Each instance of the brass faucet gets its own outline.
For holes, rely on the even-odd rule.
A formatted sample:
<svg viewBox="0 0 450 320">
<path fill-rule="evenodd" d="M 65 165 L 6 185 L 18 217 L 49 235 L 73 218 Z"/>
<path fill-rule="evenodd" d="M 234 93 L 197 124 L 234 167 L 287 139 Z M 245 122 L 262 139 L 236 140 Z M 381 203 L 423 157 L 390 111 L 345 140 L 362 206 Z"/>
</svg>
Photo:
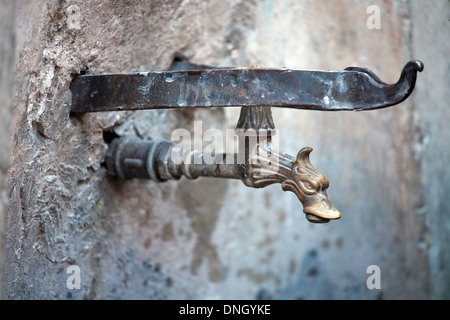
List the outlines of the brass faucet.
<svg viewBox="0 0 450 320">
<path fill-rule="evenodd" d="M 308 222 L 321 223 L 340 218 L 340 213 L 333 206 L 326 193 L 329 183 L 327 177 L 313 167 L 308 156 L 313 149 L 308 147 L 301 149 L 295 157 L 272 150 L 271 137 L 275 130 L 270 107 L 242 107 L 236 131 L 240 138 L 239 152 L 244 152 L 243 157 L 237 153 L 232 155 L 226 154 L 217 154 L 213 163 L 206 161 L 203 152 L 199 150 L 173 150 L 178 146 L 169 140 L 144 140 L 133 137 L 124 137 L 113 139 L 106 154 L 106 164 L 109 174 L 123 179 L 140 178 L 145 178 L 160 182 L 172 179 L 180 179 L 182 175 L 189 179 L 195 179 L 202 176 L 209 177 L 239 179 L 248 187 L 260 188 L 279 182 L 284 191 L 292 191 L 302 203 Z M 183 153 L 185 157 L 179 161 L 171 155 Z M 239 164 L 238 158 L 243 158 L 244 162 Z M 233 159 L 232 163 L 227 163 L 226 159 Z"/>
</svg>

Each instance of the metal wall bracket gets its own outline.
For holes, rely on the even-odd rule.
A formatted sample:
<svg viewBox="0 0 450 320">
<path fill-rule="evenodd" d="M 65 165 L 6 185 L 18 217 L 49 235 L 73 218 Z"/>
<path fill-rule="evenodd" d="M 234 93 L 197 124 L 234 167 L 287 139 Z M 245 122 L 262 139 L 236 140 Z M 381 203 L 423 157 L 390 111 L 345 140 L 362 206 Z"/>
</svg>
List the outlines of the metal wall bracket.
<svg viewBox="0 0 450 320">
<path fill-rule="evenodd" d="M 175 145 L 167 140 L 144 140 L 133 137 L 119 137 L 112 141 L 107 152 L 106 161 L 109 174 L 125 179 L 138 178 L 149 179 L 160 182 L 185 177 L 194 179 L 200 176 L 239 179 L 248 187 L 259 188 L 275 183 L 280 183 L 283 190 L 294 192 L 303 205 L 303 210 L 309 222 L 321 223 L 340 218 L 340 214 L 331 203 L 326 192 L 330 181 L 311 165 L 309 158 L 312 148 L 307 147 L 300 150 L 296 157 L 278 152 L 272 148 L 271 139 L 275 128 L 270 107 L 281 107 L 327 111 L 350 110 L 354 111 L 371 110 L 392 106 L 405 100 L 413 91 L 418 71 L 423 71 L 423 62 L 413 59 L 404 66 L 397 84 L 387 84 L 366 68 L 350 67 L 342 71 L 253 68 L 219 68 L 182 62 L 173 66 L 172 70 L 122 74 L 82 75 L 76 77 L 70 87 L 72 113 L 150 109 L 226 107 L 238 106 L 242 108 L 236 128 L 236 132 L 244 142 L 237 154 L 216 154 L 214 163 L 208 163 L 201 150 L 188 150 L 179 161 L 173 159 Z M 227 163 L 226 159 L 235 159 L 239 157 L 244 160 Z"/>
</svg>

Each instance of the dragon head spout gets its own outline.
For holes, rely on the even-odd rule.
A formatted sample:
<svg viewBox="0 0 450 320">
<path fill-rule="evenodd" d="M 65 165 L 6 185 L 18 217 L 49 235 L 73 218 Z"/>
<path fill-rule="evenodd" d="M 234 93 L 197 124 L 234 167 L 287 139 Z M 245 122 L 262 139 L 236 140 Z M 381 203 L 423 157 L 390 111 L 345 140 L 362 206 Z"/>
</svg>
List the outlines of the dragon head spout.
<svg viewBox="0 0 450 320">
<path fill-rule="evenodd" d="M 303 210 L 308 220 L 315 223 L 325 223 L 332 219 L 339 219 L 341 215 L 339 211 L 334 208 L 325 190 L 329 187 L 329 181 L 326 176 L 314 168 L 310 162 L 309 155 L 312 150 L 309 146 L 300 150 L 292 166 L 290 177 L 282 182 L 282 189 L 286 191 L 290 191 L 294 192 L 303 205 Z"/>
<path fill-rule="evenodd" d="M 309 222 L 318 223 L 323 223 L 328 222 L 333 219 L 339 219 L 341 215 L 339 211 L 335 209 L 328 197 L 326 190 L 329 186 L 329 181 L 326 176 L 314 168 L 310 162 L 309 158 L 312 148 L 308 147 L 301 149 L 295 157 L 282 153 L 275 152 L 271 149 L 269 144 L 259 144 L 252 156 L 248 174 L 245 173 L 243 181 L 247 186 L 259 188 L 275 183 L 280 183 L 283 190 L 294 192 L 303 205 L 303 210 Z"/>
</svg>

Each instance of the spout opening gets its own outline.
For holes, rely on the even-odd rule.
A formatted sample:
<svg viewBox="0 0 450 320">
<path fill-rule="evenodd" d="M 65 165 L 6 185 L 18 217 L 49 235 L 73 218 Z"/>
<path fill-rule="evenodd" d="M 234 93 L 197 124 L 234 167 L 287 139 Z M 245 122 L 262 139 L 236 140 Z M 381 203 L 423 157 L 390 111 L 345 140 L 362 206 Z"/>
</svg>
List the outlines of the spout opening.
<svg viewBox="0 0 450 320">
<path fill-rule="evenodd" d="M 306 214 L 306 218 L 309 222 L 314 223 L 327 223 L 331 220 L 329 219 L 327 219 L 321 218 L 315 215 L 311 214 Z"/>
</svg>

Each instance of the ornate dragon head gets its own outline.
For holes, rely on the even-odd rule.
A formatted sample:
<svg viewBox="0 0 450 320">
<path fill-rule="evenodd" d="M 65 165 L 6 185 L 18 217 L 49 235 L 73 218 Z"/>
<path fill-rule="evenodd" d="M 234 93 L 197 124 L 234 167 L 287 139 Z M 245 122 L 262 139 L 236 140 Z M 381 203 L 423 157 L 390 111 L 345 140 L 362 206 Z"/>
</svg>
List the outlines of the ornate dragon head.
<svg viewBox="0 0 450 320">
<path fill-rule="evenodd" d="M 306 218 L 311 222 L 320 223 L 327 222 L 331 219 L 340 219 L 340 212 L 335 209 L 327 195 L 326 190 L 329 186 L 329 181 L 326 176 L 314 168 L 310 162 L 309 155 L 312 150 L 309 146 L 300 150 L 297 155 L 296 159 L 293 163 L 290 178 L 289 178 L 282 182 L 282 189 L 294 192 L 303 205 L 303 210 L 306 215 Z"/>
<path fill-rule="evenodd" d="M 340 215 L 339 211 L 335 209 L 328 197 L 326 190 L 329 185 L 329 181 L 326 176 L 314 168 L 310 162 L 309 157 L 312 148 L 308 147 L 301 149 L 298 153 L 296 158 L 286 154 L 279 154 L 270 150 L 270 145 L 260 144 L 252 158 L 253 162 L 250 166 L 250 179 L 244 180 L 248 186 L 260 188 L 275 183 L 281 183 L 283 191 L 290 191 L 294 192 L 303 205 L 303 210 L 308 221 L 316 223 L 325 223 L 332 219 L 339 219 Z"/>
</svg>

